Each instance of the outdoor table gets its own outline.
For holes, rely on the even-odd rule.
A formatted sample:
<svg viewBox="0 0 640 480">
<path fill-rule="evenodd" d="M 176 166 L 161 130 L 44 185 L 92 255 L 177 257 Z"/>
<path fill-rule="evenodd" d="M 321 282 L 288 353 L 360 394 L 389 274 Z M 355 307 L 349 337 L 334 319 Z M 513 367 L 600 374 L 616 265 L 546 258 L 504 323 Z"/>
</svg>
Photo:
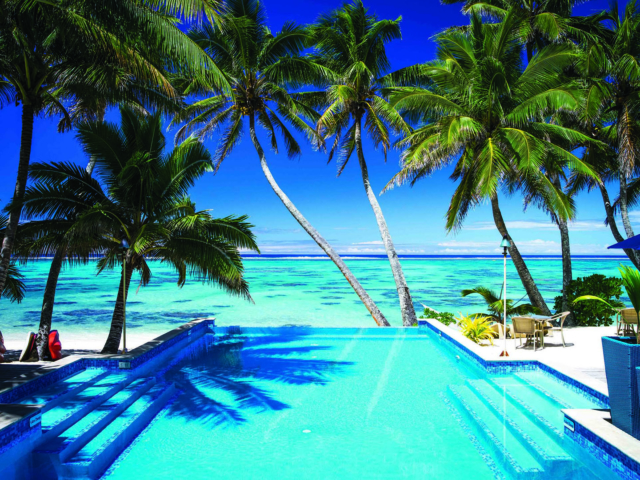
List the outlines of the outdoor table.
<svg viewBox="0 0 640 480">
<path fill-rule="evenodd" d="M 544 348 L 544 344 L 545 328 L 543 327 L 544 323 L 544 322 L 549 321 L 551 317 L 549 316 L 533 314 L 530 314 L 525 317 L 530 318 L 535 322 L 542 325 L 542 328 L 539 330 L 541 334 L 541 344 L 542 348 Z"/>
</svg>

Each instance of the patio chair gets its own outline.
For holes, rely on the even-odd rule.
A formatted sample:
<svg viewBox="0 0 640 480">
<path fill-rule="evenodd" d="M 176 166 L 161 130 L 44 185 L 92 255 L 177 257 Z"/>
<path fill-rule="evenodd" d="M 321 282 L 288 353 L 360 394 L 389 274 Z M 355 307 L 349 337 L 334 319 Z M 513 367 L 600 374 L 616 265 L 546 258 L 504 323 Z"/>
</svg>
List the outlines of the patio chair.
<svg viewBox="0 0 640 480">
<path fill-rule="evenodd" d="M 504 338 L 503 333 L 503 324 L 501 323 L 495 322 L 490 325 L 490 329 L 493 331 L 497 338 L 502 339 Z"/>
<path fill-rule="evenodd" d="M 544 329 L 538 327 L 538 323 L 529 317 L 512 317 L 512 325 L 514 336 L 514 346 L 517 338 L 520 338 L 520 344 L 522 348 L 522 338 L 526 337 L 525 347 L 529 339 L 533 339 L 534 352 L 536 349 L 536 342 L 538 334 L 540 334 L 540 342 L 543 342 L 542 336 L 544 335 Z"/>
<path fill-rule="evenodd" d="M 563 324 L 566 319 L 570 314 L 570 312 L 562 312 L 558 314 L 551 316 L 542 328 L 546 331 L 552 331 L 550 332 L 560 331 L 563 348 L 566 347 L 563 332 Z M 550 322 L 558 321 L 558 326 L 553 326 Z"/>
<path fill-rule="evenodd" d="M 638 320 L 636 310 L 633 308 L 620 309 L 616 317 L 616 327 L 617 335 L 621 335 L 630 336 L 634 336 L 635 332 L 634 328 L 637 324 Z"/>
</svg>

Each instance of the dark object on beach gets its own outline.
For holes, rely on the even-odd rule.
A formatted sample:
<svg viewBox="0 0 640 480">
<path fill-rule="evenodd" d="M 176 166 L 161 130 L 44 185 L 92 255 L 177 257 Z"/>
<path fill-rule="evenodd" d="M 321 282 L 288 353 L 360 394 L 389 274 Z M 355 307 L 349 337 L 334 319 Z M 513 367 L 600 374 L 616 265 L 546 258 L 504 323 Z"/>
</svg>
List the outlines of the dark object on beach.
<svg viewBox="0 0 640 480">
<path fill-rule="evenodd" d="M 637 367 L 640 367 L 640 346 L 636 342 L 636 338 L 620 337 L 602 337 L 602 341 L 612 421 L 615 426 L 636 438 L 640 440 L 640 415 L 639 392 L 637 378 Z"/>
<path fill-rule="evenodd" d="M 36 339 L 37 335 L 33 332 L 29 332 L 25 346 L 23 349 L 19 359 L 20 362 L 26 362 L 31 361 L 31 358 L 35 355 L 37 361 Z"/>
</svg>

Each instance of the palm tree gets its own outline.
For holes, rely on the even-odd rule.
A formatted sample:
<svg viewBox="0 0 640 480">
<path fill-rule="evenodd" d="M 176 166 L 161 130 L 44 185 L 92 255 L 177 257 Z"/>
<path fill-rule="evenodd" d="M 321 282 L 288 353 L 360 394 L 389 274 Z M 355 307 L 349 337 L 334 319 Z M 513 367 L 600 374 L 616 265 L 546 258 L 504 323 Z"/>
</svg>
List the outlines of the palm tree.
<svg viewBox="0 0 640 480">
<path fill-rule="evenodd" d="M 581 91 L 573 85 L 564 85 L 561 74 L 565 67 L 575 61 L 576 53 L 570 45 L 554 45 L 541 50 L 524 69 L 514 31 L 519 20 L 513 8 L 500 25 L 486 25 L 474 14 L 468 32 L 450 31 L 438 37 L 438 59 L 420 67 L 424 87 L 400 87 L 391 94 L 391 103 L 410 119 L 426 123 L 399 142 L 399 146 L 406 148 L 403 154 L 403 167 L 387 186 L 416 181 L 455 161 L 452 178 L 460 181 L 449 207 L 446 226 L 449 231 L 459 228 L 470 209 L 486 199 L 490 201 L 495 224 L 499 232 L 511 241 L 509 252 L 531 302 L 545 315 L 550 312 L 505 224 L 498 202 L 498 188 L 516 184 L 521 188 L 537 188 L 558 217 L 567 220 L 573 215 L 571 202 L 545 174 L 545 168 L 558 170 L 567 167 L 593 177 L 598 177 L 589 166 L 571 153 L 572 148 L 565 148 L 550 140 L 560 138 L 566 143 L 574 145 L 588 143 L 592 140 L 576 130 L 545 122 L 545 116 L 559 110 L 577 110 Z"/>
<path fill-rule="evenodd" d="M 141 285 L 146 285 L 151 279 L 150 259 L 157 259 L 172 265 L 178 274 L 178 286 L 184 286 L 188 274 L 204 282 L 220 285 L 225 291 L 250 299 L 247 282 L 243 279 L 243 266 L 238 248 L 258 250 L 246 216 L 215 219 L 206 211 L 198 211 L 186 194 L 194 182 L 213 167 L 210 154 L 198 139 L 190 137 L 165 154 L 165 143 L 159 114 L 141 118 L 131 109 L 121 109 L 121 126 L 101 122 L 85 123 L 78 128 L 78 138 L 87 154 L 95 160 L 96 180 L 80 167 L 67 163 L 34 164 L 29 172 L 35 182 L 24 208 L 26 218 L 47 218 L 39 224 L 41 238 L 46 238 L 49 232 L 66 231 L 66 241 L 87 255 L 98 250 L 104 255 L 98 262 L 98 272 L 122 265 L 123 255 L 126 270 L 119 287 L 109 334 L 102 353 L 116 353 L 122 336 L 124 304 L 134 270 L 140 273 Z M 65 225 L 70 215 L 78 215 L 70 229 Z"/>
<path fill-rule="evenodd" d="M 186 121 L 175 137 L 180 140 L 193 131 L 200 137 L 205 137 L 217 129 L 223 130 L 215 156 L 215 171 L 240 141 L 247 119 L 251 139 L 260 161 L 261 168 L 271 187 L 293 217 L 337 266 L 371 314 L 375 322 L 381 326 L 389 326 L 388 321 L 341 258 L 295 206 L 277 183 L 268 166 L 266 156 L 256 134 L 257 121 L 269 135 L 272 149 L 277 153 L 279 149 L 276 131 L 282 136 L 287 154 L 291 157 L 300 156 L 300 146 L 287 125 L 304 134 L 312 141 L 316 141 L 315 132 L 304 120 L 317 120 L 317 113 L 289 94 L 289 89 L 297 88 L 327 73 L 324 69 L 301 55 L 307 35 L 304 29 L 292 23 L 285 24 L 279 33 L 273 35 L 266 25 L 264 5 L 256 0 L 227 0 L 218 24 L 206 24 L 189 31 L 190 38 L 211 56 L 211 60 L 221 68 L 231 83 L 233 94 L 221 93 L 216 88 L 194 81 L 187 81 L 186 92 L 209 96 L 187 107 L 184 112 L 173 119 L 175 124 Z"/>
<path fill-rule="evenodd" d="M 371 185 L 362 145 L 362 133 L 363 123 L 376 146 L 382 146 L 385 156 L 390 144 L 389 129 L 406 133 L 410 130 L 402 118 L 384 99 L 382 90 L 392 82 L 393 74 L 386 74 L 390 66 L 385 50 L 385 45 L 392 40 L 400 38 L 400 18 L 393 20 L 378 20 L 376 16 L 368 13 L 361 0 L 354 0 L 353 2 L 322 16 L 310 28 L 311 41 L 315 47 L 314 58 L 332 73 L 326 95 L 313 92 L 298 95 L 300 99 L 317 104 L 327 103 L 328 107 L 317 121 L 318 134 L 324 138 L 331 136 L 336 137 L 329 155 L 330 161 L 337 149 L 341 153 L 340 175 L 355 149 L 357 155 L 366 194 L 373 210 L 391 267 L 399 296 L 403 325 L 410 326 L 418 322 L 407 283 L 385 219 L 376 196 Z"/>
<path fill-rule="evenodd" d="M 477 313 L 473 315 L 487 315 L 492 317 L 499 323 L 503 323 L 504 306 L 504 302 L 500 294 L 486 287 L 480 286 L 470 289 L 465 289 L 461 291 L 462 298 L 473 294 L 477 294 L 481 296 L 486 303 L 489 313 Z M 515 305 L 513 300 L 507 298 L 507 317 L 511 317 L 515 315 L 525 315 L 539 313 L 538 309 L 532 305 L 526 304 Z"/>
<path fill-rule="evenodd" d="M 154 87 L 158 93 L 174 98 L 178 95 L 166 76 L 164 65 L 169 65 L 173 71 L 184 71 L 188 65 L 202 77 L 222 88 L 227 84 L 214 64 L 182 33 L 171 14 L 176 13 L 189 19 L 197 14 L 193 2 L 173 1 L 108 1 L 108 5 L 78 0 L 67 1 L 33 2 L 25 0 L 7 0 L 0 5 L 0 107 L 11 104 L 22 104 L 22 122 L 18 170 L 13 199 L 15 207 L 10 214 L 0 253 L 0 291 L 4 287 L 20 216 L 20 203 L 25 191 L 32 143 L 34 118 L 38 115 L 60 115 L 68 125 L 73 121 L 65 108 L 65 100 L 83 93 L 87 88 L 94 95 L 95 84 L 99 84 L 112 91 L 123 87 L 115 79 L 127 77 Z M 212 2 L 205 1 L 207 15 L 213 17 Z"/>
</svg>

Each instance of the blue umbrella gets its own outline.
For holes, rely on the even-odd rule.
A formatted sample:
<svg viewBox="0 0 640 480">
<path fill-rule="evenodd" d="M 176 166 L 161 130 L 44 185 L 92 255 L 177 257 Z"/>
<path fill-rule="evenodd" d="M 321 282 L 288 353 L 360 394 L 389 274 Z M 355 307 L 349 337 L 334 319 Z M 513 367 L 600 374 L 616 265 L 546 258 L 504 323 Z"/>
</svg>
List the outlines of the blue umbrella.
<svg viewBox="0 0 640 480">
<path fill-rule="evenodd" d="M 615 244 L 608 247 L 608 249 L 627 249 L 640 250 L 640 234 L 632 237 L 621 242 Z"/>
</svg>

